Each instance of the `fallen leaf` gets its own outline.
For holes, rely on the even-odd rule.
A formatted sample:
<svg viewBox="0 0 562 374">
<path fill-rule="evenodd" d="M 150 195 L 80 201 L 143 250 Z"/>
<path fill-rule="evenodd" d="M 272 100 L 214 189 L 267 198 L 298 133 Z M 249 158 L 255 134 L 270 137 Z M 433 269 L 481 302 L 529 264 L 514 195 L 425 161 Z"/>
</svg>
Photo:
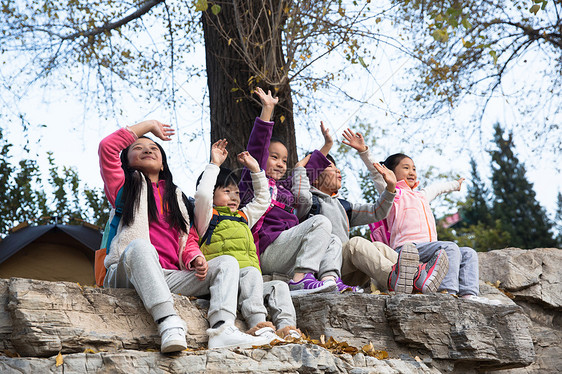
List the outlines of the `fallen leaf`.
<svg viewBox="0 0 562 374">
<path fill-rule="evenodd" d="M 56 361 L 55 359 L 56 365 L 56 367 L 58 367 L 62 365 L 63 365 L 64 361 L 63 357 L 60 351 L 56 357 Z"/>
</svg>

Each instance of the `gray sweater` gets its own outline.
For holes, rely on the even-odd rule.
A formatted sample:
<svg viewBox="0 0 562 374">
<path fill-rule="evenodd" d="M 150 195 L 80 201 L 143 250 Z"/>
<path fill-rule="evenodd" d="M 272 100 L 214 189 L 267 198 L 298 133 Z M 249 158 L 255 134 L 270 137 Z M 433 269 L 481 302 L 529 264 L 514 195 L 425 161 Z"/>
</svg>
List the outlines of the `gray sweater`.
<svg viewBox="0 0 562 374">
<path fill-rule="evenodd" d="M 350 221 L 344 207 L 339 200 L 339 194 L 330 196 L 320 191 L 314 187 L 311 187 L 311 192 L 318 197 L 320 208 L 320 213 L 328 218 L 332 224 L 332 233 L 338 237 L 344 244 L 350 239 L 349 234 L 351 227 L 364 225 L 382 220 L 386 218 L 392 206 L 395 194 L 389 192 L 385 189 L 380 196 L 376 203 L 350 203 L 352 210 Z M 372 179 L 379 183 L 382 176 L 374 169 L 369 169 Z M 361 157 L 365 163 L 367 158 Z"/>
</svg>

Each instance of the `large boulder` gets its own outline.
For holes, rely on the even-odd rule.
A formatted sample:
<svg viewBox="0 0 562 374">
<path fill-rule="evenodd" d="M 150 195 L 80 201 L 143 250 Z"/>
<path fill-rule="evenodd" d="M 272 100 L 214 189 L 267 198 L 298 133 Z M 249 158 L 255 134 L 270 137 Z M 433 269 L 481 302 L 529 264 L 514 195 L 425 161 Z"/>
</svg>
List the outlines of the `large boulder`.
<svg viewBox="0 0 562 374">
<path fill-rule="evenodd" d="M 505 305 L 493 306 L 460 299 L 447 294 L 378 296 L 357 294 L 327 295 L 318 295 L 294 298 L 294 303 L 297 310 L 299 326 L 313 335 L 323 334 L 344 339 L 351 345 L 359 346 L 372 342 L 376 349 L 386 350 L 395 354 L 406 354 L 414 352 L 420 357 L 430 357 L 441 370 L 477 370 L 498 368 L 523 367 L 532 363 L 535 355 L 532 339 L 529 332 L 529 320 L 519 307 L 510 302 Z"/>
<path fill-rule="evenodd" d="M 374 349 L 387 351 L 391 358 L 380 360 L 361 352 L 354 355 L 340 354 L 312 343 L 279 345 L 268 349 L 220 350 L 207 350 L 206 310 L 185 296 L 173 295 L 179 315 L 188 323 L 188 350 L 172 356 L 160 355 L 157 328 L 134 290 L 126 289 L 107 290 L 63 282 L 49 282 L 16 278 L 0 281 L 0 333 L 4 355 L 0 360 L 0 372 L 141 372 L 171 373 L 176 372 L 304 372 L 403 373 L 476 372 L 500 370 L 504 373 L 533 373 L 552 372 L 562 367 L 560 295 L 560 271 L 562 259 L 560 250 L 540 249 L 529 251 L 508 249 L 480 254 L 481 283 L 480 291 L 485 297 L 502 301 L 502 305 L 494 306 L 463 300 L 445 294 L 423 295 L 383 295 L 331 294 L 294 298 L 299 327 L 312 338 L 329 337 L 359 348 L 371 342 Z M 55 358 L 60 351 L 59 367 Z"/>
<path fill-rule="evenodd" d="M 511 297 L 516 304 L 520 306 L 531 321 L 530 331 L 534 344 L 536 355 L 536 359 L 533 364 L 524 368 L 501 371 L 506 374 L 549 373 L 561 370 L 562 366 L 562 250 L 554 248 L 543 248 L 528 250 L 513 248 L 508 248 L 479 254 L 480 279 L 497 287 Z"/>
</svg>

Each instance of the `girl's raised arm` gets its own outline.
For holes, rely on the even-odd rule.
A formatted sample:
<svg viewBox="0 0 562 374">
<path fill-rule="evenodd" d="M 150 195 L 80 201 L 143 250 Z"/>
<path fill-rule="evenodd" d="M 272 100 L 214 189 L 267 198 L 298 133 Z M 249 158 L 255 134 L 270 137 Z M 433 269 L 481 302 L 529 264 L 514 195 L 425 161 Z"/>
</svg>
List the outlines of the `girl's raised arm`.
<svg viewBox="0 0 562 374">
<path fill-rule="evenodd" d="M 130 132 L 131 131 L 139 137 L 144 135 L 149 132 L 150 132 L 163 141 L 167 141 L 171 140 L 170 136 L 174 135 L 175 131 L 170 125 L 164 124 L 156 120 L 145 120 L 129 127 Z"/>
</svg>

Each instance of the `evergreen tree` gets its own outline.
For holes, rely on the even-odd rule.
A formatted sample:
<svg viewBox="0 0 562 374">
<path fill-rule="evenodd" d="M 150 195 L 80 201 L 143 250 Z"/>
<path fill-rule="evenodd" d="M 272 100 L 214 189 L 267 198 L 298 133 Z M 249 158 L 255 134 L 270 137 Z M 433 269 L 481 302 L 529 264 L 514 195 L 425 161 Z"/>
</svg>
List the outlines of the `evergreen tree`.
<svg viewBox="0 0 562 374">
<path fill-rule="evenodd" d="M 562 194 L 559 190 L 557 197 L 557 209 L 555 215 L 555 226 L 558 234 L 557 237 L 558 247 L 562 249 Z"/>
<path fill-rule="evenodd" d="M 494 219 L 499 220 L 504 228 L 510 235 L 512 246 L 523 248 L 552 247 L 556 245 L 551 231 L 553 225 L 548 218 L 544 209 L 538 202 L 532 185 L 526 178 L 526 172 L 524 166 L 513 153 L 513 137 L 510 132 L 504 139 L 504 132 L 500 125 L 496 123 L 494 138 L 497 149 L 490 152 L 492 157 L 492 183 L 494 194 L 494 199 L 492 212 Z"/>
<path fill-rule="evenodd" d="M 492 225 L 492 219 L 490 207 L 488 203 L 490 193 L 481 179 L 477 169 L 477 165 L 475 160 L 472 157 L 470 161 L 471 171 L 471 184 L 468 184 L 467 191 L 466 202 L 461 209 L 461 215 L 462 219 L 460 227 L 466 227 L 481 223 L 485 225 Z"/>
<path fill-rule="evenodd" d="M 2 130 L 0 128 L 0 148 L 3 156 L 0 160 L 0 220 L 0 239 L 7 234 L 11 228 L 25 221 L 31 224 L 41 224 L 55 216 L 59 217 L 58 221 L 67 224 L 78 224 L 86 221 L 101 227 L 107 222 L 109 214 L 109 204 L 101 189 L 80 188 L 80 180 L 76 171 L 72 168 L 63 167 L 61 171 L 56 165 L 52 154 L 48 153 L 49 169 L 49 176 L 46 184 L 43 180 L 39 167 L 35 161 L 27 159 L 20 160 L 16 165 L 11 162 L 10 150 L 12 146 L 3 136 Z"/>
</svg>

